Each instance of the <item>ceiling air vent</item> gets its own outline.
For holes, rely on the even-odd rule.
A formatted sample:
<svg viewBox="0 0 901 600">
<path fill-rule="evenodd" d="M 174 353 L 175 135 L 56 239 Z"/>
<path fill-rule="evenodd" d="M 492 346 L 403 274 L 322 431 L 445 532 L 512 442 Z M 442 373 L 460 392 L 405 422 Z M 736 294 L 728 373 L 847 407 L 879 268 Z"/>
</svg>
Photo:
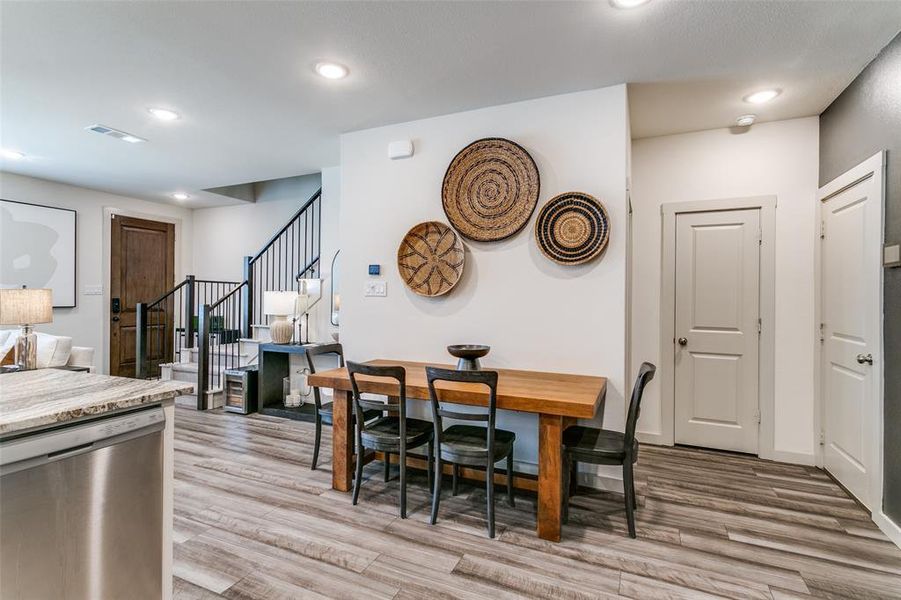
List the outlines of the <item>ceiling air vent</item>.
<svg viewBox="0 0 901 600">
<path fill-rule="evenodd" d="M 112 137 L 130 143 L 135 143 L 146 142 L 147 140 L 120 130 L 117 130 L 100 124 L 96 124 L 85 128 L 89 131 Z"/>
</svg>

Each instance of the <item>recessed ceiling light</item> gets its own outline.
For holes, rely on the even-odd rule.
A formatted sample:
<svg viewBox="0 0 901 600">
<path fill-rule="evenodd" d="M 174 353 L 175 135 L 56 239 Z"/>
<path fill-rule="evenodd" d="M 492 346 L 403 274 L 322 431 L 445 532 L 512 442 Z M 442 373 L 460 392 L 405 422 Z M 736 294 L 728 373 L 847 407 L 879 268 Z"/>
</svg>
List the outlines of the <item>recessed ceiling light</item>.
<svg viewBox="0 0 901 600">
<path fill-rule="evenodd" d="M 634 8 L 638 6 L 643 5 L 651 0 L 610 0 L 610 3 L 613 7 L 621 9 L 627 9 Z"/>
<path fill-rule="evenodd" d="M 182 192 L 176 192 L 171 195 L 174 199 L 181 201 L 187 200 L 187 199 L 191 197 L 186 193 Z"/>
<path fill-rule="evenodd" d="M 776 89 L 769 89 L 756 92 L 749 95 L 744 98 L 746 102 L 754 104 L 759 104 L 768 102 L 780 95 L 781 91 Z"/>
<path fill-rule="evenodd" d="M 315 71 L 321 76 L 328 79 L 341 79 L 347 76 L 349 72 L 347 67 L 338 63 L 328 62 L 321 62 L 315 65 Z"/>
<path fill-rule="evenodd" d="M 756 119 L 756 115 L 752 114 L 742 115 L 736 119 L 736 125 L 740 127 L 746 127 L 750 126 L 754 123 Z"/>
<path fill-rule="evenodd" d="M 18 151 L 7 149 L 0 150 L 0 154 L 4 158 L 11 160 L 19 160 L 25 157 L 24 153 Z"/>
<path fill-rule="evenodd" d="M 123 141 L 130 143 L 140 143 L 145 141 L 147 141 L 142 138 L 137 137 L 137 136 L 130 135 L 126 135 L 120 138 Z"/>
<path fill-rule="evenodd" d="M 157 108 L 148 108 L 148 112 L 158 119 L 164 121 L 170 121 L 179 119 L 179 114 L 173 111 L 167 109 Z"/>
</svg>

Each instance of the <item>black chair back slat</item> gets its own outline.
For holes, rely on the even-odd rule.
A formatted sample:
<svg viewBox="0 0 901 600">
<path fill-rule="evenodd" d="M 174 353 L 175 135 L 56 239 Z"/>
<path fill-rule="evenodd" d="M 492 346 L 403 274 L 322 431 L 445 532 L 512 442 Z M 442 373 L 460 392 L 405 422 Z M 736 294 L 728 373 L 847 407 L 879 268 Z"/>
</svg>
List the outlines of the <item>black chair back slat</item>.
<svg viewBox="0 0 901 600">
<path fill-rule="evenodd" d="M 486 422 L 490 419 L 488 413 L 468 413 L 446 410 L 448 409 L 439 409 L 438 415 L 445 418 L 449 418 L 459 420 Z"/>
<path fill-rule="evenodd" d="M 372 400 L 363 398 L 359 398 L 357 401 L 363 410 L 372 410 L 381 411 L 393 415 L 400 415 L 400 408 L 398 404 L 376 400 Z"/>
</svg>

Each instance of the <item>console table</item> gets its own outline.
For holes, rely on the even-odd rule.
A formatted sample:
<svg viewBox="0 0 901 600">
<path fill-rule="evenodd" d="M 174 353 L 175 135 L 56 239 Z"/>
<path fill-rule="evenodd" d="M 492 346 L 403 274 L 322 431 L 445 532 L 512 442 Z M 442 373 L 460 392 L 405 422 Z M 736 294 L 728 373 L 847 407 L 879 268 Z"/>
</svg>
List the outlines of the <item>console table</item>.
<svg viewBox="0 0 901 600">
<path fill-rule="evenodd" d="M 304 356 L 307 348 L 320 344 L 286 344 L 264 343 L 259 345 L 258 364 L 258 412 L 262 414 L 304 421 L 313 422 L 315 418 L 315 406 L 311 395 L 308 402 L 299 407 L 288 407 L 284 406 L 283 389 L 283 379 L 290 376 L 290 355 Z"/>
</svg>

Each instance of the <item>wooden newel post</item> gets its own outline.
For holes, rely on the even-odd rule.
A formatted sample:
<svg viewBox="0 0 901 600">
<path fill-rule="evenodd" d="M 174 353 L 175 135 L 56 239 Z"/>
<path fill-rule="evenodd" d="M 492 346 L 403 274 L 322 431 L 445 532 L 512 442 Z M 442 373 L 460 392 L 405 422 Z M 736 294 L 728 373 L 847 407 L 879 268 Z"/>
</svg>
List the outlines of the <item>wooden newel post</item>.
<svg viewBox="0 0 901 600">
<path fill-rule="evenodd" d="M 206 408 L 205 402 L 206 392 L 209 386 L 209 372 L 210 350 L 209 344 L 210 326 L 210 305 L 205 304 L 200 307 L 198 329 L 198 342 L 199 346 L 198 359 L 198 373 L 196 395 L 197 393 L 197 410 L 203 410 Z"/>
<path fill-rule="evenodd" d="M 144 379 L 148 377 L 147 368 L 147 318 L 148 312 L 146 303 L 136 303 L 136 344 L 135 377 L 139 379 Z"/>
</svg>

